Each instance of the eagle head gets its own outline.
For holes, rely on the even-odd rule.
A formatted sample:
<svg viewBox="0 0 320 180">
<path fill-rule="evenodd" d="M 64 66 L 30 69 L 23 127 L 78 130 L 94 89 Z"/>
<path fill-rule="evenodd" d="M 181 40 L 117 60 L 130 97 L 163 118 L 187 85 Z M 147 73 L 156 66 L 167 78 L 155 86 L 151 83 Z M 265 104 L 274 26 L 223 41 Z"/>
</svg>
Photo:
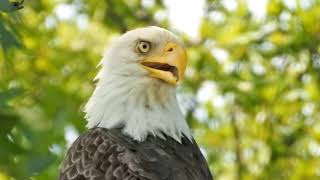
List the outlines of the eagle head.
<svg viewBox="0 0 320 180">
<path fill-rule="evenodd" d="M 100 64 L 101 68 L 96 78 L 98 81 L 95 91 L 89 100 L 85 108 L 86 116 L 89 128 L 94 127 L 115 128 L 122 127 L 124 133 L 139 141 L 143 140 L 149 135 L 158 136 L 164 138 L 164 134 L 170 136 L 178 141 L 184 135 L 191 139 L 190 131 L 177 102 L 175 90 L 177 84 L 182 80 L 186 68 L 187 60 L 186 52 L 182 44 L 174 34 L 167 30 L 153 26 L 152 27 L 140 28 L 129 31 L 121 36 L 113 42 L 105 53 Z"/>
</svg>

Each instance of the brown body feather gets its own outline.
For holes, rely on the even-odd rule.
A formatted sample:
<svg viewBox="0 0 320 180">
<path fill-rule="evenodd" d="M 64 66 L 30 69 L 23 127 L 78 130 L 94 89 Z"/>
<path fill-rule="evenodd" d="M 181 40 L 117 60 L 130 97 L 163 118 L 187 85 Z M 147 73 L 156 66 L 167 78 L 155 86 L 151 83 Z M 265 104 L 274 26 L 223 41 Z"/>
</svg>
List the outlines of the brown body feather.
<svg viewBox="0 0 320 180">
<path fill-rule="evenodd" d="M 129 137 L 122 134 L 120 129 L 114 129 L 108 130 L 104 128 L 93 128 L 79 137 L 70 148 L 65 158 L 60 174 L 59 180 L 213 180 L 206 162 L 195 142 L 191 142 L 183 136 L 181 144 L 169 137 L 165 140 L 149 135 L 145 141 L 141 142 L 134 141 Z"/>
</svg>

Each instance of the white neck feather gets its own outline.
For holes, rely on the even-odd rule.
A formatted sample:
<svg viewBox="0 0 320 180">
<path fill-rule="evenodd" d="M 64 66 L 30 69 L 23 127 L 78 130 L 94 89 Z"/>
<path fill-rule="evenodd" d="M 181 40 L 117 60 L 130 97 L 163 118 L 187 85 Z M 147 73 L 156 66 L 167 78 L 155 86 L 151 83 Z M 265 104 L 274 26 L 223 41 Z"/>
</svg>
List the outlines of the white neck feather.
<svg viewBox="0 0 320 180">
<path fill-rule="evenodd" d="M 85 108 L 86 118 L 88 122 L 87 127 L 101 127 L 108 128 L 123 127 L 123 133 L 129 135 L 135 140 L 142 141 L 150 134 L 164 139 L 163 133 L 175 139 L 176 141 L 181 142 L 181 137 L 184 135 L 190 139 L 192 139 L 190 130 L 180 109 L 176 97 L 176 89 L 172 86 L 155 79 L 145 76 L 127 76 L 123 74 L 116 74 L 107 73 L 103 67 L 98 76 L 99 81 L 95 90 L 92 96 L 89 100 Z"/>
</svg>

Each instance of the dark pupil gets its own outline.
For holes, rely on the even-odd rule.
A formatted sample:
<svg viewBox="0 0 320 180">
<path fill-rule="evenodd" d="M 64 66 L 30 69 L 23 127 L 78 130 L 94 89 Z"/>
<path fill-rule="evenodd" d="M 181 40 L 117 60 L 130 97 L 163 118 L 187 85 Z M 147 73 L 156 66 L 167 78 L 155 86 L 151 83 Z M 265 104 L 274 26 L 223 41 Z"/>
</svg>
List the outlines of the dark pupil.
<svg viewBox="0 0 320 180">
<path fill-rule="evenodd" d="M 148 48 L 147 47 L 146 43 L 145 45 L 144 43 L 142 47 L 144 48 L 142 49 L 144 49 Z"/>
</svg>

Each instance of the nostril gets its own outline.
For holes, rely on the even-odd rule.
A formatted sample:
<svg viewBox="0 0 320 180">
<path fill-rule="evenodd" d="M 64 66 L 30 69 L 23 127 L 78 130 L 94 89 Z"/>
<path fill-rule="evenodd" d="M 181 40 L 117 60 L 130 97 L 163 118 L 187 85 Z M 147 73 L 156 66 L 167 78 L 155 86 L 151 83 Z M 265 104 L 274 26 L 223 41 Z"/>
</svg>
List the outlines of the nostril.
<svg viewBox="0 0 320 180">
<path fill-rule="evenodd" d="M 171 52 L 173 51 L 173 48 L 171 47 L 166 51 Z"/>
</svg>

